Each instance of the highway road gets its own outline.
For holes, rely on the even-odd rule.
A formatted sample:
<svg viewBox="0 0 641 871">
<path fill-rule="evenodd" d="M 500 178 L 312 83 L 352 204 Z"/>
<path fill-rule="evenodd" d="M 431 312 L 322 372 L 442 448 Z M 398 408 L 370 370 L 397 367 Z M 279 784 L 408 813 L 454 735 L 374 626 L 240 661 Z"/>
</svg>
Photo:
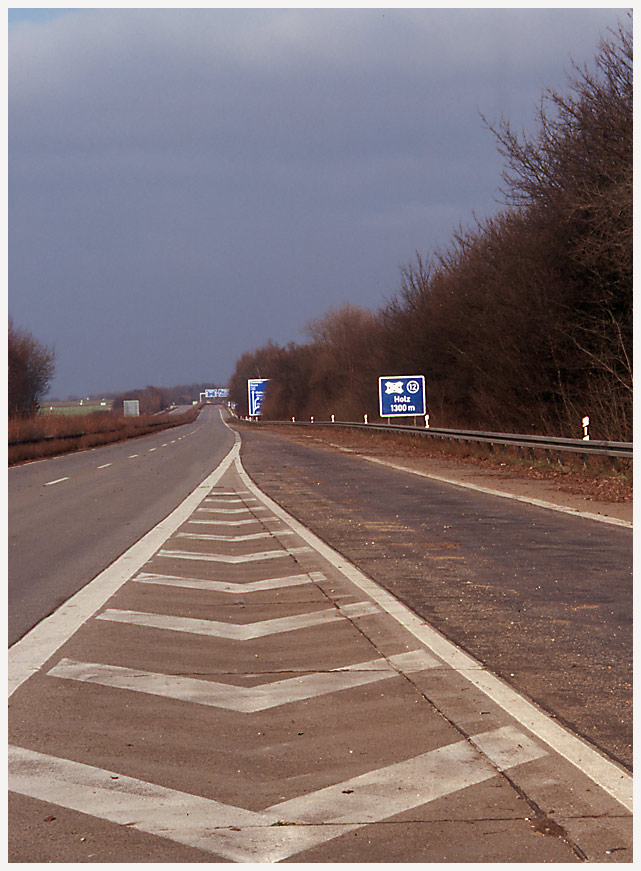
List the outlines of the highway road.
<svg viewBox="0 0 641 871">
<path fill-rule="evenodd" d="M 122 443 L 17 466 L 8 470 L 8 487 L 9 645 L 13 643 L 101 571 L 171 511 L 217 464 L 233 443 L 233 434 L 221 424 L 219 409 L 206 406 L 195 422 Z"/>
<path fill-rule="evenodd" d="M 31 594 L 9 597 L 18 641 L 9 650 L 9 860 L 13 862 L 446 862 L 632 862 L 631 724 L 626 704 L 631 698 L 631 531 L 462 490 L 239 424 L 236 437 L 212 407 L 190 425 L 121 445 L 14 469 L 13 560 Z M 49 549 L 34 557 L 27 545 L 41 531 Z"/>
<path fill-rule="evenodd" d="M 433 625 L 513 685 L 628 767 L 632 766 L 632 685 L 633 641 L 632 530 L 479 493 L 380 466 L 335 449 L 314 447 L 243 424 L 243 463 L 264 491 Z"/>
</svg>

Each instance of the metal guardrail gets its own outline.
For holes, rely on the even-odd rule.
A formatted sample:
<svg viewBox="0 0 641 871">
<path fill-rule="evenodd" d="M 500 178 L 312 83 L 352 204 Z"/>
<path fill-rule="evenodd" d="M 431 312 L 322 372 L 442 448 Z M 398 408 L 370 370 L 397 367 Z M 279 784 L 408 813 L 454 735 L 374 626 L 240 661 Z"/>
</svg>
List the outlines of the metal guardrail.
<svg viewBox="0 0 641 871">
<path fill-rule="evenodd" d="M 333 421 L 261 421 L 273 425 L 343 427 L 371 431 L 392 432 L 416 435 L 429 438 L 450 439 L 468 442 L 475 442 L 535 450 L 571 452 L 586 455 L 598 455 L 615 458 L 633 459 L 633 443 L 577 439 L 520 434 L 459 430 L 431 427 L 427 428 L 410 426 Z"/>
</svg>

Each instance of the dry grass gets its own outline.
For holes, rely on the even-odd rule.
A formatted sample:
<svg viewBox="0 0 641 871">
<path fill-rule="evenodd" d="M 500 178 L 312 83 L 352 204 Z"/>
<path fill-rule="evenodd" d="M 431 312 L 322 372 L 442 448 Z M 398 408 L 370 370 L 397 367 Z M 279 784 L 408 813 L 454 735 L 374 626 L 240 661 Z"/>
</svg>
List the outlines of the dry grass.
<svg viewBox="0 0 641 871">
<path fill-rule="evenodd" d="M 197 409 L 192 409 L 183 414 L 145 415 L 130 417 L 103 412 L 77 417 L 52 415 L 10 419 L 8 425 L 8 462 L 10 466 L 31 460 L 45 458 L 138 437 L 154 432 L 192 422 L 197 417 Z"/>
</svg>

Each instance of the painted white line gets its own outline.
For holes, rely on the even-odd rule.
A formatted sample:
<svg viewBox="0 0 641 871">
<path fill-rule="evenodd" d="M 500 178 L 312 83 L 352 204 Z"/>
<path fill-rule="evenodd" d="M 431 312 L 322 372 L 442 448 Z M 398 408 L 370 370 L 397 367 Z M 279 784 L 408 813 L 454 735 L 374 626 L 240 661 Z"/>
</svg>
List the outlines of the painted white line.
<svg viewBox="0 0 641 871">
<path fill-rule="evenodd" d="M 148 452 L 152 452 L 158 449 L 154 447 L 155 448 L 150 448 L 149 447 Z"/>
<path fill-rule="evenodd" d="M 176 536 L 194 540 L 203 540 L 229 542 L 241 542 L 265 539 L 274 539 L 273 533 L 269 532 L 254 533 L 245 535 L 229 536 L 201 533 L 193 533 L 179 532 Z M 293 535 L 293 530 L 284 530 L 279 534 L 284 535 Z"/>
<path fill-rule="evenodd" d="M 37 671 L 50 656 L 137 571 L 147 562 L 157 550 L 191 515 L 196 507 L 232 464 L 239 451 L 240 441 L 238 437 L 233 447 L 213 472 L 185 498 L 181 504 L 162 521 L 94 579 L 11 647 L 8 653 L 9 696 L 32 674 Z"/>
<path fill-rule="evenodd" d="M 206 851 L 235 862 L 277 862 L 339 836 L 494 778 L 501 769 L 503 759 L 510 758 L 511 768 L 546 756 L 545 749 L 511 726 L 471 737 L 476 747 L 486 746 L 490 752 L 499 749 L 499 759 L 488 758 L 467 741 L 457 742 L 268 807 L 262 811 L 254 811 L 157 785 L 119 773 L 13 746 L 9 748 L 9 788 L 13 792 Z"/>
<path fill-rule="evenodd" d="M 155 556 L 176 559 L 183 559 L 201 561 L 219 562 L 229 564 L 236 564 L 261 561 L 269 559 L 282 558 L 290 556 L 294 556 L 301 553 L 309 552 L 310 548 L 306 547 L 296 547 L 285 550 L 286 549 L 273 550 L 250 554 L 238 555 L 232 555 L 201 553 L 186 551 L 160 549 Z"/>
<path fill-rule="evenodd" d="M 228 505 L 239 504 L 237 503 L 243 504 L 247 501 L 257 502 L 256 497 L 251 497 L 248 499 L 244 498 L 226 497 L 217 495 L 213 496 L 208 496 L 205 501 L 206 504 Z"/>
<path fill-rule="evenodd" d="M 312 583 L 318 583 L 326 580 L 325 576 L 319 572 L 282 577 L 252 582 L 239 583 L 227 581 L 220 581 L 204 580 L 152 573 L 142 572 L 132 579 L 133 582 L 188 588 L 206 591 L 239 594 L 267 591 Z"/>
<path fill-rule="evenodd" d="M 633 785 L 631 774 L 606 757 L 582 739 L 569 731 L 465 653 L 412 611 L 294 518 L 255 485 L 237 457 L 234 462 L 241 478 L 270 511 L 286 523 L 296 533 L 389 614 L 423 643 L 426 647 L 494 701 L 518 722 L 535 734 L 629 810 L 632 811 Z"/>
<path fill-rule="evenodd" d="M 97 469 L 103 469 L 111 466 L 113 464 L 111 463 L 107 463 L 97 467 Z"/>
<path fill-rule="evenodd" d="M 407 472 L 424 478 L 494 496 L 504 498 L 563 513 L 608 524 L 632 529 L 634 522 L 584 511 L 531 497 L 514 494 L 481 486 L 467 482 L 463 482 L 432 474 L 419 471 L 373 457 L 361 455 L 367 461 L 399 471 Z"/>
<path fill-rule="evenodd" d="M 266 522 L 273 518 L 266 518 L 259 520 L 256 518 L 244 520 L 218 520 L 212 519 L 208 520 L 200 519 L 195 519 L 189 518 L 187 522 L 197 524 L 202 524 L 222 526 L 241 526 Z"/>
<path fill-rule="evenodd" d="M 249 491 L 245 490 L 213 490 L 210 496 L 231 496 L 235 497 L 241 495 L 249 495 Z"/>
<path fill-rule="evenodd" d="M 69 476 L 65 476 L 55 480 L 51 481 L 45 483 L 44 486 L 50 486 L 64 481 L 69 480 Z"/>
<path fill-rule="evenodd" d="M 244 641 L 312 627 L 347 618 L 354 619 L 379 613 L 378 607 L 368 602 L 361 602 L 320 611 L 280 618 L 275 618 L 243 624 L 174 616 L 125 610 L 109 609 L 97 615 L 96 619 L 140 626 L 149 628 Z"/>
<path fill-rule="evenodd" d="M 340 669 L 301 675 L 249 687 L 151 672 L 106 664 L 80 662 L 65 658 L 47 672 L 49 676 L 94 684 L 244 713 L 253 713 L 361 686 L 399 676 L 442 666 L 441 662 L 424 651 L 411 651 L 384 659 L 371 660 Z"/>
<path fill-rule="evenodd" d="M 127 458 L 136 458 L 140 455 L 137 454 L 133 454 L 135 455 L 131 455 Z"/>
<path fill-rule="evenodd" d="M 250 508 L 209 508 L 211 507 L 197 509 L 200 512 L 206 512 L 211 513 L 236 515 L 239 514 L 252 514 L 256 511 L 266 510 L 261 506 L 258 507 L 249 509 Z"/>
</svg>

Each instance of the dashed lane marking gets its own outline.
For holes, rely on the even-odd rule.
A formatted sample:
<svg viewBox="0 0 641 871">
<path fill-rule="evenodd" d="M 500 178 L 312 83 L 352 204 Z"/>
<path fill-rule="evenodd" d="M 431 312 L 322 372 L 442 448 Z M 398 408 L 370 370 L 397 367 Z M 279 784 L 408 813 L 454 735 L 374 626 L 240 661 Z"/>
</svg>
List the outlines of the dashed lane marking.
<svg viewBox="0 0 641 871">
<path fill-rule="evenodd" d="M 400 672 L 408 674 L 440 666 L 440 662 L 423 651 L 417 650 L 383 659 L 370 660 L 347 667 L 297 676 L 249 687 L 151 672 L 106 664 L 80 662 L 65 658 L 47 672 L 49 676 L 88 683 L 244 713 L 254 713 L 296 702 L 361 686 L 399 676 Z"/>
<path fill-rule="evenodd" d="M 8 654 L 9 697 L 94 613 L 134 574 L 154 555 L 159 547 L 190 517 L 197 506 L 223 476 L 239 452 L 240 438 L 236 437 L 234 445 L 213 471 L 163 520 L 131 547 L 113 563 L 11 647 Z"/>
<path fill-rule="evenodd" d="M 313 583 L 318 583 L 326 580 L 325 576 L 319 572 L 282 577 L 252 582 L 239 583 L 227 581 L 204 580 L 152 573 L 141 573 L 131 580 L 137 583 L 153 584 L 182 587 L 207 591 L 240 594 L 266 591 Z"/>
<path fill-rule="evenodd" d="M 65 476 L 55 480 L 51 481 L 45 483 L 44 486 L 50 486 L 64 481 L 69 480 L 69 476 Z"/>
<path fill-rule="evenodd" d="M 507 726 L 415 756 L 277 804 L 258 812 L 150 783 L 119 773 L 13 746 L 9 747 L 9 788 L 14 792 L 203 850 L 236 862 L 277 862 L 344 834 L 436 800 L 463 789 L 490 780 L 500 772 L 546 756 L 545 749 L 514 727 Z"/>
<path fill-rule="evenodd" d="M 324 610 L 280 618 L 273 618 L 246 624 L 242 624 L 126 610 L 108 609 L 98 615 L 96 619 L 135 625 L 164 630 L 244 641 L 321 625 L 346 618 L 354 619 L 380 613 L 378 606 L 368 602 L 361 602 Z"/>
</svg>

